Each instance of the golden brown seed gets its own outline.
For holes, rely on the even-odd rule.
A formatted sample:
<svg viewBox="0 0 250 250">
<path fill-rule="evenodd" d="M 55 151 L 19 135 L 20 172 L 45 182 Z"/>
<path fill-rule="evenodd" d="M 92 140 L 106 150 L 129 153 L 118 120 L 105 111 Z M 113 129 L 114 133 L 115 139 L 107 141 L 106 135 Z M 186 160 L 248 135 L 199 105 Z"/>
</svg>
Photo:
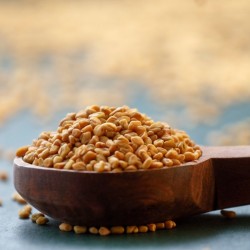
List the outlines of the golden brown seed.
<svg viewBox="0 0 250 250">
<path fill-rule="evenodd" d="M 176 227 L 176 223 L 175 222 L 171 220 L 167 220 L 166 222 L 165 220 L 165 228 L 168 229 L 172 229 Z"/>
<path fill-rule="evenodd" d="M 71 169 L 73 164 L 75 163 L 75 161 L 71 159 L 70 158 L 66 164 L 65 163 L 64 169 Z"/>
<path fill-rule="evenodd" d="M 143 162 L 142 167 L 144 169 L 148 169 L 151 165 L 153 162 L 152 158 L 150 157 L 149 157 Z"/>
<path fill-rule="evenodd" d="M 50 156 L 50 158 L 46 158 L 43 162 L 43 166 L 46 167 L 52 167 L 53 165 L 53 160 Z"/>
<path fill-rule="evenodd" d="M 163 167 L 163 163 L 162 162 L 154 161 L 156 162 L 152 162 L 152 165 L 151 163 L 150 168 L 162 168 Z"/>
<path fill-rule="evenodd" d="M 156 223 L 155 226 L 156 224 L 156 229 L 164 229 L 165 227 L 165 223 L 163 222 L 161 223 Z"/>
<path fill-rule="evenodd" d="M 102 236 L 106 236 L 110 234 L 112 232 L 106 227 L 100 227 L 99 230 L 99 234 Z"/>
<path fill-rule="evenodd" d="M 19 148 L 18 148 L 16 152 L 16 156 L 19 157 L 23 157 L 25 155 L 29 148 L 29 146 L 24 146 Z"/>
<path fill-rule="evenodd" d="M 226 218 L 231 219 L 236 217 L 236 212 L 231 210 L 221 210 L 221 215 L 225 217 Z"/>
<path fill-rule="evenodd" d="M 169 167 L 173 165 L 173 161 L 172 160 L 167 158 L 163 158 L 162 161 L 162 162 L 164 165 L 165 166 Z"/>
<path fill-rule="evenodd" d="M 134 232 L 136 228 L 136 226 L 127 226 L 126 229 L 126 233 L 129 234 L 134 233 Z"/>
<path fill-rule="evenodd" d="M 45 215 L 41 213 L 36 213 L 32 214 L 31 218 L 32 222 L 36 222 L 36 220 L 40 217 L 44 217 Z"/>
<path fill-rule="evenodd" d="M 88 132 L 83 133 L 80 138 L 82 144 L 86 144 L 90 141 L 91 137 L 91 132 L 88 131 Z"/>
<path fill-rule="evenodd" d="M 59 225 L 59 229 L 62 231 L 67 232 L 72 231 L 73 228 L 70 224 L 66 223 L 62 223 Z"/>
<path fill-rule="evenodd" d="M 138 229 L 140 233 L 144 233 L 148 232 L 148 227 L 143 225 L 141 226 L 139 226 Z"/>
<path fill-rule="evenodd" d="M 44 225 L 48 223 L 49 222 L 48 218 L 44 217 L 45 216 L 42 216 L 38 217 L 36 221 L 35 220 L 36 224 L 40 225 Z"/>
<path fill-rule="evenodd" d="M 79 138 L 82 133 L 80 129 L 75 128 L 75 129 L 72 130 L 72 134 L 75 138 Z"/>
<path fill-rule="evenodd" d="M 3 204 L 2 200 L 0 198 L 0 206 L 4 205 Z"/>
<path fill-rule="evenodd" d="M 153 160 L 154 159 L 161 161 L 163 158 L 163 154 L 160 152 L 156 154 L 153 156 Z"/>
<path fill-rule="evenodd" d="M 123 234 L 125 231 L 124 227 L 120 226 L 114 226 L 110 228 L 111 233 L 114 234 Z"/>
<path fill-rule="evenodd" d="M 70 146 L 69 148 L 68 144 L 63 144 L 59 150 L 58 152 L 61 157 L 64 158 L 65 158 L 70 151 Z"/>
<path fill-rule="evenodd" d="M 77 170 L 85 170 L 86 168 L 86 164 L 80 161 L 78 162 L 77 162 L 72 165 L 72 169 Z"/>
<path fill-rule="evenodd" d="M 165 156 L 167 157 L 165 158 L 176 159 L 178 158 L 178 154 L 176 150 L 174 149 L 170 149 Z"/>
<path fill-rule="evenodd" d="M 16 192 L 15 192 L 12 197 L 13 200 L 18 202 L 20 204 L 27 204 L 27 203 L 23 198 L 21 195 Z"/>
<path fill-rule="evenodd" d="M 63 169 L 66 163 L 67 162 L 60 162 L 55 164 L 54 163 L 54 168 L 61 169 Z"/>
<path fill-rule="evenodd" d="M 91 151 L 88 151 L 83 157 L 83 161 L 86 163 L 88 163 L 92 160 L 96 159 L 96 153 Z"/>
<path fill-rule="evenodd" d="M 57 154 L 60 147 L 57 145 L 52 145 L 52 146 L 49 151 L 49 153 L 50 155 Z"/>
<path fill-rule="evenodd" d="M 102 172 L 105 171 L 105 167 L 106 163 L 103 161 L 101 161 L 97 163 L 94 165 L 94 170 L 98 172 Z"/>
<path fill-rule="evenodd" d="M 76 234 L 83 234 L 87 232 L 87 227 L 83 226 L 74 226 L 73 229 Z"/>
<path fill-rule="evenodd" d="M 196 157 L 194 153 L 190 152 L 186 152 L 184 153 L 185 159 L 185 161 L 192 161 L 196 160 Z"/>
<path fill-rule="evenodd" d="M 55 156 L 53 159 L 53 164 L 59 163 L 63 161 L 63 158 L 60 156 Z"/>
<path fill-rule="evenodd" d="M 144 143 L 143 139 L 139 136 L 133 136 L 132 138 L 131 136 L 131 141 L 136 144 L 139 145 L 143 145 Z"/>
<path fill-rule="evenodd" d="M 28 163 L 32 164 L 35 158 L 35 153 L 33 152 L 28 153 L 30 154 L 25 154 L 23 158 L 24 161 Z"/>
<path fill-rule="evenodd" d="M 5 171 L 1 170 L 0 173 L 0 180 L 5 181 L 8 179 L 8 175 L 7 171 Z"/>
<path fill-rule="evenodd" d="M 154 232 L 155 232 L 157 228 L 156 229 L 156 224 L 150 223 L 152 224 L 148 224 L 148 226 L 147 224 L 149 231 Z"/>
<path fill-rule="evenodd" d="M 90 227 L 89 230 L 90 233 L 93 234 L 98 234 L 99 232 L 99 230 L 95 227 Z"/>
<path fill-rule="evenodd" d="M 25 206 L 20 210 L 19 211 L 18 215 L 19 213 L 19 218 L 24 219 L 28 219 L 31 213 L 31 211 L 32 209 L 30 205 L 27 205 Z"/>
</svg>

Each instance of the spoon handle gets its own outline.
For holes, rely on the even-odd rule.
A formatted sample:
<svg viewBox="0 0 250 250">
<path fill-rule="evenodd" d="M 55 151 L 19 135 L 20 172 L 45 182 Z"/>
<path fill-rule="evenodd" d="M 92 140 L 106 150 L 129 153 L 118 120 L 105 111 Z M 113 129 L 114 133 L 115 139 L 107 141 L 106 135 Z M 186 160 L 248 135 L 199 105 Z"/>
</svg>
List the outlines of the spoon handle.
<svg viewBox="0 0 250 250">
<path fill-rule="evenodd" d="M 250 204 L 250 146 L 227 146 L 223 147 L 206 147 L 205 151 L 208 158 L 211 158 L 214 173 L 215 181 L 215 209 L 220 209 L 238 206 Z"/>
</svg>

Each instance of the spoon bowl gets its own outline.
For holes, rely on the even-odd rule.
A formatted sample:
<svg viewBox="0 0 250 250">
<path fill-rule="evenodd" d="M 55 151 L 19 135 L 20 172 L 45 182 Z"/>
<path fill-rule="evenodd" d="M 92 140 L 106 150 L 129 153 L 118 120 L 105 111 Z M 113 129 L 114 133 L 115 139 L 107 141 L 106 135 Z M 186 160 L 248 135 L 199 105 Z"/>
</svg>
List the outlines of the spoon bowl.
<svg viewBox="0 0 250 250">
<path fill-rule="evenodd" d="M 250 204 L 250 146 L 237 147 L 202 147 L 203 155 L 199 160 L 168 168 L 115 173 L 110 172 L 98 173 L 97 172 L 68 170 L 40 167 L 26 163 L 20 158 L 14 158 L 14 185 L 19 194 L 30 204 L 43 213 L 57 220 L 75 225 L 93 226 L 138 225 L 160 222 L 170 219 L 177 219 L 222 208 Z M 237 188 L 232 188 L 232 181 L 236 184 Z"/>
</svg>

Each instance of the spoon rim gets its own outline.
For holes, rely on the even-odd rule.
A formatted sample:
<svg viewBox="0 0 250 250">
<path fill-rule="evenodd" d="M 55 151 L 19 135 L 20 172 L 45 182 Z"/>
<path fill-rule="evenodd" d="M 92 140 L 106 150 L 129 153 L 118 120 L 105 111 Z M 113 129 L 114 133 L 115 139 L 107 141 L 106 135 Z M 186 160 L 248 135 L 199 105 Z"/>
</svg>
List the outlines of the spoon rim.
<svg viewBox="0 0 250 250">
<path fill-rule="evenodd" d="M 94 171 L 85 170 L 83 171 L 79 170 L 67 169 L 47 168 L 48 167 L 39 166 L 25 162 L 22 158 L 23 157 L 15 157 L 14 160 L 14 165 L 19 166 L 17 167 L 22 167 L 30 169 L 35 169 L 43 171 L 56 171 L 62 173 L 75 173 L 79 174 L 96 175 L 109 175 L 107 174 L 118 175 L 124 174 L 129 175 L 139 173 L 149 173 L 153 171 L 168 171 L 171 169 L 175 168 L 186 167 L 196 165 L 202 160 L 202 155 L 198 160 L 187 162 L 179 165 L 171 166 L 169 167 L 165 166 L 161 168 L 143 169 L 139 169 L 132 171 L 113 172 L 111 171 L 100 172 Z"/>
</svg>

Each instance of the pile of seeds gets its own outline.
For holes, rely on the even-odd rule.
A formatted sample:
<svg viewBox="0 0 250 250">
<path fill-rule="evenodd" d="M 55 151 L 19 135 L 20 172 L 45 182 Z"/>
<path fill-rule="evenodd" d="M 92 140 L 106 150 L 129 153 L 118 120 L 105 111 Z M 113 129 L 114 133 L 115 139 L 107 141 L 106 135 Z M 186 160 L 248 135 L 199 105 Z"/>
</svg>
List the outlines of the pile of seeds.
<svg viewBox="0 0 250 250">
<path fill-rule="evenodd" d="M 94 105 L 87 108 L 76 113 L 70 113 L 61 121 L 56 132 L 42 132 L 38 139 L 34 140 L 32 145 L 19 148 L 16 153 L 16 157 L 22 157 L 25 162 L 39 166 L 61 169 L 68 169 L 86 171 L 95 171 L 100 172 L 109 171 L 116 172 L 169 167 L 196 160 L 200 157 L 202 153 L 200 147 L 196 145 L 185 132 L 171 128 L 168 124 L 160 122 L 155 122 L 145 115 L 140 113 L 135 109 L 131 109 L 127 106 L 119 107 L 98 106 Z"/>
</svg>

